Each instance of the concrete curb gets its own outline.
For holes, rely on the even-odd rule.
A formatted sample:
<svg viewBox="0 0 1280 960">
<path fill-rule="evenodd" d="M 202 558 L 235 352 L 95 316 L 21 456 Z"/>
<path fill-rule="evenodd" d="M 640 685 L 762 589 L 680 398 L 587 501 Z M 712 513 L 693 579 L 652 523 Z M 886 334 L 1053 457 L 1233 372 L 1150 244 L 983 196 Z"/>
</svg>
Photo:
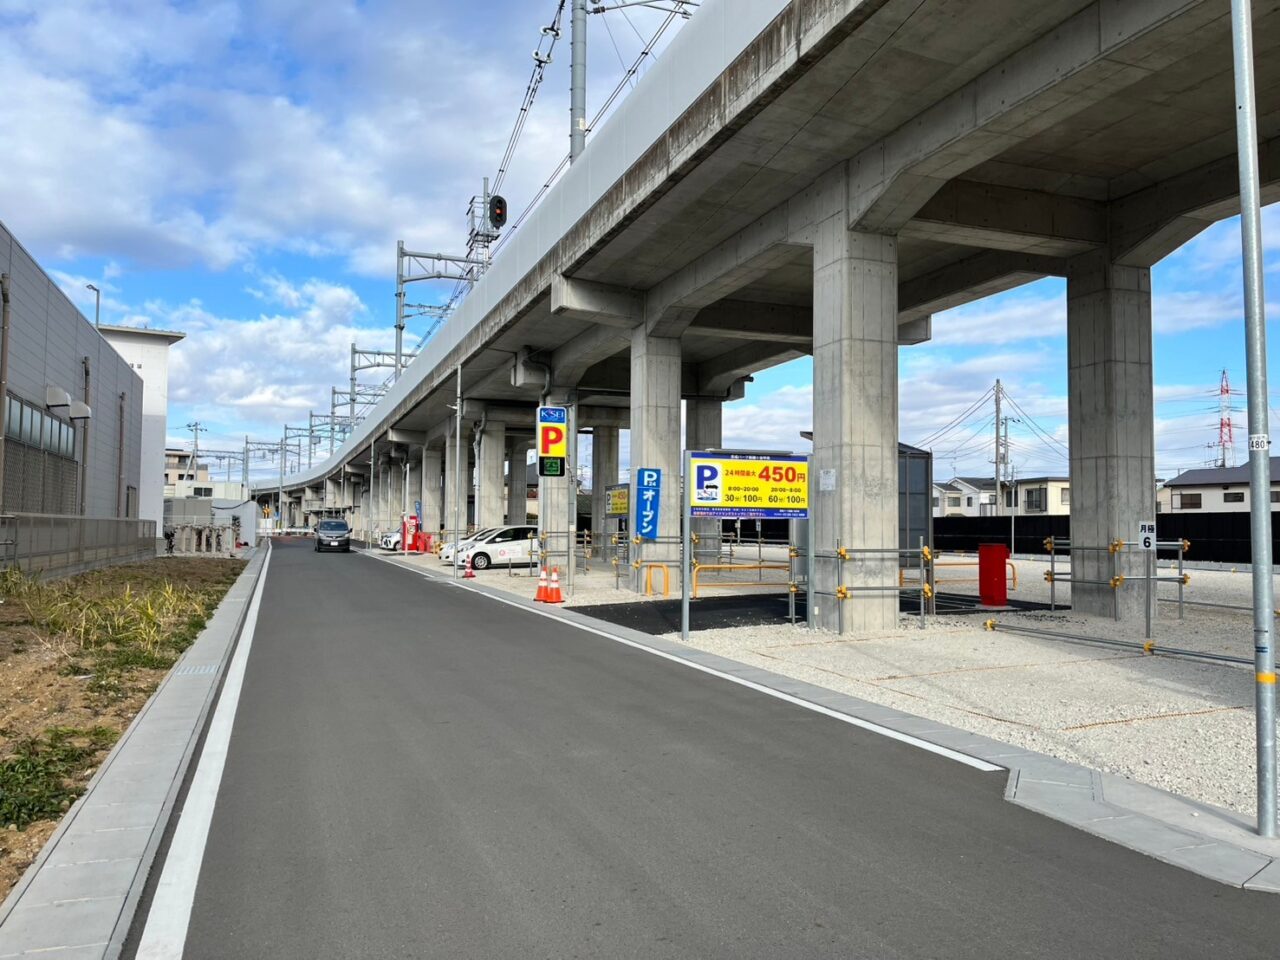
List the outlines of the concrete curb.
<svg viewBox="0 0 1280 960">
<path fill-rule="evenodd" d="M 1241 815 L 1148 786 L 864 700 L 590 617 L 573 609 L 550 607 L 497 589 L 405 563 L 395 555 L 368 555 L 437 581 L 448 583 L 516 606 L 764 686 L 817 705 L 1008 769 L 1006 800 L 1109 841 L 1229 886 L 1280 894 L 1280 840 L 1261 839 Z"/>
<path fill-rule="evenodd" d="M 250 600 L 265 562 L 266 549 L 258 549 L 218 606 L 194 644 L 185 652 L 112 749 L 79 800 L 72 807 L 0 909 L 0 958 L 35 956 L 52 960 L 104 960 L 119 954 L 231 654 L 245 622 Z"/>
</svg>

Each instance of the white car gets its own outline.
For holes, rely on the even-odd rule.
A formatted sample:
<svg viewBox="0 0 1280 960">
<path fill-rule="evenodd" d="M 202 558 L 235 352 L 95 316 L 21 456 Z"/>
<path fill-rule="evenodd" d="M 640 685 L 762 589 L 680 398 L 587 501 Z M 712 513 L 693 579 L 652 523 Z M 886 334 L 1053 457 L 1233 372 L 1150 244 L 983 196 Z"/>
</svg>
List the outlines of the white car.
<svg viewBox="0 0 1280 960">
<path fill-rule="evenodd" d="M 492 529 L 474 537 L 469 543 L 465 542 L 456 562 L 460 567 L 470 559 L 473 569 L 484 570 L 493 565 L 531 565 L 537 552 L 536 527 L 527 525 L 519 525 Z"/>
<path fill-rule="evenodd" d="M 486 528 L 463 538 L 461 542 L 464 550 L 474 542 L 493 533 L 497 528 Z M 455 553 L 455 545 L 451 542 L 447 542 L 442 546 L 439 557 L 442 562 L 448 563 L 453 561 Z"/>
<path fill-rule="evenodd" d="M 379 542 L 384 549 L 391 550 L 399 550 L 401 538 L 401 530 L 395 530 L 382 535 Z"/>
</svg>

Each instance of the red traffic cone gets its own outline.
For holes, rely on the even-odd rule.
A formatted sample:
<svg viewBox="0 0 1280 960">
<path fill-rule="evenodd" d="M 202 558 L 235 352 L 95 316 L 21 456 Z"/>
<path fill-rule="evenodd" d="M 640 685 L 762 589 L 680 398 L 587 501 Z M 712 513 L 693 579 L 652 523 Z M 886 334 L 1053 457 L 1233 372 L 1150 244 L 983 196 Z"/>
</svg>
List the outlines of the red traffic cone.
<svg viewBox="0 0 1280 960">
<path fill-rule="evenodd" d="M 547 602 L 549 594 L 548 577 L 545 566 L 541 569 L 537 591 L 535 597 L 535 602 Z"/>
<path fill-rule="evenodd" d="M 560 585 L 557 567 L 552 570 L 551 581 L 546 602 L 552 604 L 559 604 L 564 602 Z"/>
<path fill-rule="evenodd" d="M 465 560 L 463 579 L 474 579 L 475 575 L 473 571 L 471 556 L 469 554 Z"/>
</svg>

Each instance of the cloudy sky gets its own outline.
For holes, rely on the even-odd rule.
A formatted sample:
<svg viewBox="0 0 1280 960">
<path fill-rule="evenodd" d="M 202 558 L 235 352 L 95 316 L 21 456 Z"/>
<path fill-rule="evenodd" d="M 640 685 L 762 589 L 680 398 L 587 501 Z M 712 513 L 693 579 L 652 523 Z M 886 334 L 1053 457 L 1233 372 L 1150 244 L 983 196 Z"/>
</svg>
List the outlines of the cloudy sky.
<svg viewBox="0 0 1280 960">
<path fill-rule="evenodd" d="M 0 98 L 0 129 L 22 132 L 4 143 L 0 217 L 90 317 L 89 281 L 103 288 L 103 321 L 183 330 L 189 336 L 173 351 L 170 438 L 190 440 L 181 427 L 196 418 L 210 427 L 202 446 L 237 447 L 244 436 L 277 439 L 282 423 L 306 423 L 308 410 L 329 411 L 330 386 L 346 384 L 350 342 L 386 350 L 393 342 L 395 245 L 459 251 L 465 241 L 466 202 L 496 170 L 532 67 L 531 55 L 556 0 L 414 0 L 210 2 L 0 0 L 0 90 L 22 92 Z M 902 439 L 916 443 L 959 417 L 954 428 L 934 442 L 937 475 L 990 472 L 993 412 L 988 402 L 960 417 L 1000 377 L 1025 416 L 1011 427 L 1014 464 L 1019 475 L 1066 472 L 1065 293 L 1063 282 L 1048 280 L 936 317 L 933 342 L 900 351 Z M 1238 226 L 1233 220 L 1210 229 L 1154 269 L 1158 471 L 1167 476 L 1216 456 L 1218 380 L 1226 368 L 1236 389 L 1244 387 Z M 744 400 L 725 408 L 726 443 L 799 447 L 798 431 L 810 427 L 811 368 L 807 358 L 758 375 Z M 567 38 L 550 68 L 503 191 L 518 215 L 567 150 Z M 594 113 L 664 16 L 643 8 L 591 18 L 589 113 Z M 1280 282 L 1280 209 L 1266 212 L 1269 284 Z M 1238 396 L 1236 461 L 1244 460 L 1243 397 Z"/>
</svg>

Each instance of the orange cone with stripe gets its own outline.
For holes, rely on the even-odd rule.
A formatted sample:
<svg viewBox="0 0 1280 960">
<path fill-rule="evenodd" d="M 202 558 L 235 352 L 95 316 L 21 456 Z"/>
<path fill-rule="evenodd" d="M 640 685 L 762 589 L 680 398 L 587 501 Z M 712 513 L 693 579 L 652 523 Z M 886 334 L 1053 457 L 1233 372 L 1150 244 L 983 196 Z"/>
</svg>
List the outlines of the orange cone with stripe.
<svg viewBox="0 0 1280 960">
<path fill-rule="evenodd" d="M 535 597 L 535 602 L 547 602 L 549 594 L 549 590 L 547 570 L 544 566 L 541 569 L 537 591 Z"/>
<path fill-rule="evenodd" d="M 552 604 L 559 604 L 564 602 L 561 590 L 558 572 L 558 567 L 552 569 L 551 581 L 547 597 L 545 602 Z"/>
<path fill-rule="evenodd" d="M 465 559 L 465 563 L 463 577 L 465 579 L 474 579 L 475 575 L 473 571 L 471 555 L 468 555 Z"/>
</svg>

